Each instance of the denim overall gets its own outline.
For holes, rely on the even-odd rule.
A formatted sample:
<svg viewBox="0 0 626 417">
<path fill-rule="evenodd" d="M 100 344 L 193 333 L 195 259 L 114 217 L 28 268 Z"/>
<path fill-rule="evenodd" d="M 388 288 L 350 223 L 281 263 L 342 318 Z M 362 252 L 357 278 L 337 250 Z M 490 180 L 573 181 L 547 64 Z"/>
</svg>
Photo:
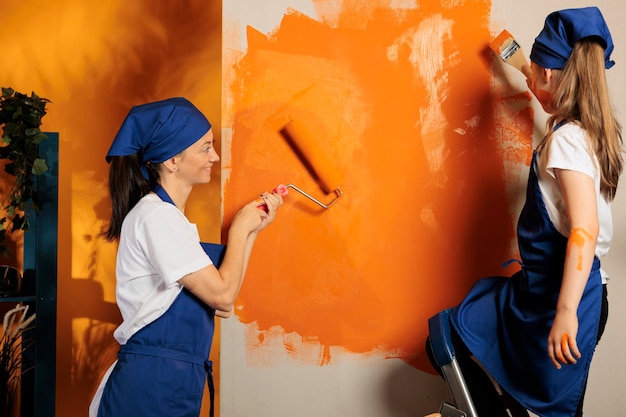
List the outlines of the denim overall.
<svg viewBox="0 0 626 417">
<path fill-rule="evenodd" d="M 98 411 L 98 417 L 199 417 L 205 381 L 208 381 L 211 403 L 210 416 L 213 417 L 213 406 L 214 388 L 212 377 L 212 363 L 208 360 L 211 347 L 214 329 L 214 310 L 202 302 L 187 289 L 183 289 L 168 310 L 160 317 L 135 333 L 120 349 L 117 362 L 105 386 Z M 202 247 L 212 260 L 216 268 L 221 263 L 225 249 L 223 245 L 201 243 Z M 174 204 L 163 188 L 157 187 L 156 192 L 165 201 Z"/>
<path fill-rule="evenodd" d="M 576 340 L 582 356 L 575 365 L 563 365 L 559 371 L 552 364 L 547 353 L 547 340 L 553 322 L 562 279 L 567 242 L 567 238 L 559 233 L 551 221 L 545 207 L 535 170 L 537 158 L 534 154 L 528 181 L 526 201 L 518 222 L 518 241 L 522 269 L 510 277 L 493 277 L 482 279 L 475 284 L 461 304 L 450 313 L 451 321 L 457 332 L 472 353 L 501 387 L 526 408 L 543 417 L 568 417 L 574 415 L 586 381 L 592 356 L 595 350 L 602 299 L 602 282 L 600 272 L 600 261 L 595 258 L 578 310 L 579 327 Z"/>
</svg>

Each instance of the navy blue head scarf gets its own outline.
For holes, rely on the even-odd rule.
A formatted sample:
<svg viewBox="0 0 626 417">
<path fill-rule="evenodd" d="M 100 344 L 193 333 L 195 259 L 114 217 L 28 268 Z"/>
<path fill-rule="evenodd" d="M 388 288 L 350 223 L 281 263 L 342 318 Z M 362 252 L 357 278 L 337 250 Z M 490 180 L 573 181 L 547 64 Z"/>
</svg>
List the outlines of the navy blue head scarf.
<svg viewBox="0 0 626 417">
<path fill-rule="evenodd" d="M 596 37 L 601 43 L 605 50 L 605 68 L 609 70 L 615 63 L 610 58 L 614 48 L 612 38 L 606 23 L 598 7 L 585 7 L 587 8 L 570 9 L 553 12 L 546 17 L 544 28 L 536 38 L 531 51 L 530 57 L 532 61 L 545 68 L 552 69 L 563 69 L 572 52 L 574 46 L 577 41 L 589 37 Z"/>
<path fill-rule="evenodd" d="M 190 102 L 186 98 L 178 97 L 136 106 L 131 109 L 119 130 L 107 154 L 106 159 L 109 163 L 112 156 L 124 156 L 137 154 L 142 162 L 142 174 L 148 179 L 147 169 L 143 164 L 150 162 L 159 163 L 179 154 L 201 138 L 211 129 L 211 124 L 201 112 Z"/>
</svg>

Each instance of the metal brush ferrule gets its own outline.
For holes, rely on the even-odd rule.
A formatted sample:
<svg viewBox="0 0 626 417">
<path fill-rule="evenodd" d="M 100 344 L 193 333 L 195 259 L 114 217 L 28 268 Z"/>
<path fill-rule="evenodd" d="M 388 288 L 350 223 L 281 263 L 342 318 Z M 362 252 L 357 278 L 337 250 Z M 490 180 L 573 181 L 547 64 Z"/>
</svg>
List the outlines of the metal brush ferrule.
<svg viewBox="0 0 626 417">
<path fill-rule="evenodd" d="M 514 40 L 512 40 L 510 44 L 501 52 L 501 60 L 506 61 L 510 58 L 520 49 L 520 45 Z"/>
</svg>

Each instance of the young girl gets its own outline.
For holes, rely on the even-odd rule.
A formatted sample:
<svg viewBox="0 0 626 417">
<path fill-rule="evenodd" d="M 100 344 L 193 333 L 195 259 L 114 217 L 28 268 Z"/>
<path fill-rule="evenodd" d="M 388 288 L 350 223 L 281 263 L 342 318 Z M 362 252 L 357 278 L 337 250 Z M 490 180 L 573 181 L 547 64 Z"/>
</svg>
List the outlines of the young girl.
<svg viewBox="0 0 626 417">
<path fill-rule="evenodd" d="M 527 409 L 544 417 L 581 416 L 583 397 L 592 356 L 605 325 L 607 314 L 606 276 L 600 268 L 600 260 L 608 251 L 613 236 L 610 203 L 614 199 L 623 163 L 621 127 L 613 115 L 604 72 L 615 64 L 610 58 L 613 48 L 612 39 L 601 12 L 595 7 L 557 11 L 547 17 L 543 29 L 536 39 L 531 52 L 531 75 L 527 80 L 528 86 L 550 116 L 546 134 L 534 153 L 529 176 L 526 201 L 518 223 L 518 236 L 521 270 L 510 278 L 492 277 L 478 281 L 460 305 L 451 311 L 451 319 L 461 351 L 466 350 L 522 409 Z M 507 416 L 494 398 L 477 400 L 479 416 Z M 473 382 L 469 371 L 472 394 L 480 390 L 480 382 Z"/>
<path fill-rule="evenodd" d="M 90 417 L 148 416 L 195 417 L 199 416 L 204 386 L 207 380 L 212 395 L 211 367 L 208 360 L 213 333 L 214 313 L 225 317 L 229 315 L 242 284 L 251 251 L 258 233 L 274 220 L 276 211 L 282 203 L 281 195 L 264 193 L 261 200 L 249 202 L 235 216 L 228 233 L 228 246 L 223 255 L 220 246 L 201 245 L 196 226 L 188 221 L 184 214 L 187 199 L 194 185 L 209 182 L 213 165 L 220 159 L 214 147 L 211 125 L 201 112 L 185 98 L 175 98 L 134 107 L 123 123 L 107 155 L 107 159 L 111 164 L 109 183 L 113 211 L 106 237 L 119 242 L 116 264 L 116 299 L 124 320 L 113 334 L 121 346 L 117 360 L 106 373 L 90 407 Z"/>
</svg>

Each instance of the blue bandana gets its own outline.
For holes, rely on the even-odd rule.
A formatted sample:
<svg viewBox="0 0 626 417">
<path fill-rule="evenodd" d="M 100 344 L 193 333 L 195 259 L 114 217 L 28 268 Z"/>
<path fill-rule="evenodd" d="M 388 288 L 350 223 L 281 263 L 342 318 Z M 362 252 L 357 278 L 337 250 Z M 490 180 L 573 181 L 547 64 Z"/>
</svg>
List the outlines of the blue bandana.
<svg viewBox="0 0 626 417">
<path fill-rule="evenodd" d="M 186 98 L 178 97 L 132 107 L 119 130 L 106 156 L 106 161 L 110 162 L 112 156 L 124 156 L 137 154 L 143 163 L 151 162 L 159 163 L 179 154 L 197 141 L 211 129 L 211 124 L 201 112 L 190 102 Z M 142 172 L 147 179 L 147 171 L 142 165 Z"/>
<path fill-rule="evenodd" d="M 609 58 L 614 48 L 612 38 L 603 16 L 597 6 L 584 8 L 563 10 L 554 12 L 547 16 L 544 28 L 536 38 L 532 48 L 530 56 L 531 60 L 542 67 L 550 69 L 563 69 L 572 52 L 574 44 L 583 38 L 592 37 L 598 38 L 605 50 L 605 68 L 609 70 L 615 63 Z"/>
</svg>

